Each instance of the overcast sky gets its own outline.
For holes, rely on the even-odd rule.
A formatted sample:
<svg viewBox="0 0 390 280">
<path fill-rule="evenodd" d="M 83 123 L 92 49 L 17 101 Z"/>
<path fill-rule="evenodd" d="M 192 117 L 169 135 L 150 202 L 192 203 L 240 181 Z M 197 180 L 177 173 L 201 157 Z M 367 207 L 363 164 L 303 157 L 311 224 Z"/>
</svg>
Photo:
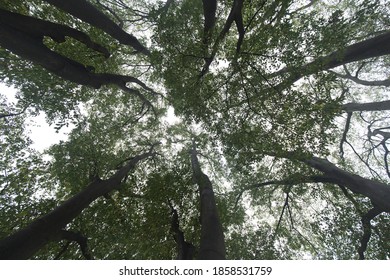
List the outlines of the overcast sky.
<svg viewBox="0 0 390 280">
<path fill-rule="evenodd" d="M 71 128 L 62 128 L 59 133 L 56 133 L 54 126 L 49 126 L 46 121 L 44 113 L 40 113 L 40 115 L 36 117 L 32 117 L 27 121 L 26 126 L 26 131 L 30 131 L 29 135 L 33 143 L 31 147 L 41 152 L 48 147 L 53 144 L 57 143 L 61 140 L 67 140 L 66 132 L 70 132 Z M 4 83 L 0 83 L 0 91 L 3 95 L 7 97 L 9 103 L 16 103 L 15 94 L 17 90 L 16 89 L 7 87 Z"/>
</svg>

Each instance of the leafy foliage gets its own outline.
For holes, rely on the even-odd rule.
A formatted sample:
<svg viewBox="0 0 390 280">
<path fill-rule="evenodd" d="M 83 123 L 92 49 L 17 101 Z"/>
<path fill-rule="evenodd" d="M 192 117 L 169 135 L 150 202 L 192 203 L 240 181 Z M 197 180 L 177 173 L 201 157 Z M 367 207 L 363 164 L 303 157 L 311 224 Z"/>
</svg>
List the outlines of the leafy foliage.
<svg viewBox="0 0 390 280">
<path fill-rule="evenodd" d="M 96 200 L 65 228 L 88 238 L 88 246 L 92 256 L 98 259 L 174 259 L 177 254 L 172 228 L 172 207 L 178 212 L 180 229 L 188 243 L 200 247 L 199 194 L 193 178 L 189 153 L 192 141 L 196 142 L 203 171 L 211 178 L 224 231 L 228 259 L 355 259 L 366 229 L 360 220 L 373 206 L 367 197 L 353 193 L 341 184 L 332 182 L 320 171 L 307 164 L 307 160 L 314 156 L 328 159 L 348 171 L 389 185 L 388 149 L 389 129 L 387 111 L 353 113 L 351 128 L 345 129 L 345 103 L 382 101 L 388 98 L 384 86 L 366 87 L 358 79 L 388 80 L 389 53 L 372 56 L 366 59 L 357 58 L 343 63 L 349 46 L 389 32 L 389 9 L 385 1 L 335 1 L 306 1 L 218 0 L 215 23 L 207 41 L 204 36 L 204 11 L 201 1 L 89 1 L 125 30 L 139 38 L 150 51 L 150 55 L 141 54 L 114 39 L 102 30 L 42 1 L 1 1 L 0 8 L 67 26 L 82 32 L 94 42 L 108 50 L 110 57 L 106 57 L 74 38 L 67 37 L 63 43 L 45 35 L 43 42 L 48 49 L 85 67 L 92 73 L 118 75 L 132 78 L 121 87 L 116 82 L 95 89 L 62 79 L 36 63 L 22 59 L 10 50 L 0 47 L 0 81 L 18 89 L 17 104 L 10 104 L 1 96 L 0 239 L 13 233 L 81 191 L 92 182 L 109 178 L 129 160 L 159 142 L 154 156 L 138 164 L 121 183 L 121 189 Z M 25 123 L 28 117 L 43 111 L 59 132 L 64 124 L 74 127 L 67 140 L 53 145 L 42 153 L 31 150 Z M 389 212 L 385 210 L 371 221 L 371 238 L 365 251 L 365 258 L 389 259 Z M 86 257 L 77 243 L 59 239 L 44 248 L 33 258 L 42 259 L 81 259 Z M 229 25 L 229 15 L 236 2 L 241 2 L 242 31 L 238 17 Z M 332 58 L 340 67 L 328 66 Z M 18 108 L 24 113 L 11 115 Z M 176 118 L 168 117 L 173 110 Z"/>
</svg>

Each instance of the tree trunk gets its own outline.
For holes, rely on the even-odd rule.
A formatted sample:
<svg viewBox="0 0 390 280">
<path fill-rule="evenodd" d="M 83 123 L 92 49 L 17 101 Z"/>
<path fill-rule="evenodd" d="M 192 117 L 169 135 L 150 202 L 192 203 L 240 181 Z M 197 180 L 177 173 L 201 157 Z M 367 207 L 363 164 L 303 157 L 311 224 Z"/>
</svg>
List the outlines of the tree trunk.
<svg viewBox="0 0 390 280">
<path fill-rule="evenodd" d="M 330 182 L 341 185 L 347 188 L 353 192 L 364 196 L 370 199 L 373 205 L 377 208 L 385 212 L 390 212 L 390 186 L 383 183 L 367 179 L 362 177 L 343 170 L 339 168 L 328 160 L 316 157 L 310 158 L 302 161 L 311 167 L 323 172 Z"/>
<path fill-rule="evenodd" d="M 121 43 L 132 46 L 136 50 L 144 54 L 148 55 L 151 53 L 132 35 L 127 33 L 114 22 L 107 16 L 90 3 L 84 0 L 69 0 L 65 1 L 61 0 L 44 0 L 47 2 L 84 21 L 102 30 L 116 39 Z"/>
<path fill-rule="evenodd" d="M 26 259 L 30 258 L 41 248 L 51 241 L 58 239 L 64 227 L 76 217 L 95 200 L 101 196 L 105 195 L 114 190 L 119 188 L 123 179 L 135 166 L 138 162 L 154 154 L 150 150 L 149 152 L 136 156 L 107 180 L 102 180 L 98 179 L 91 183 L 83 190 L 69 199 L 47 214 L 35 220 L 28 226 L 1 240 L 0 241 L 0 259 Z"/>
<path fill-rule="evenodd" d="M 200 247 L 198 259 L 216 260 L 217 259 L 225 259 L 226 257 L 224 237 L 222 226 L 219 217 L 216 205 L 212 184 L 207 175 L 202 172 L 197 156 L 197 153 L 194 142 L 191 152 L 191 160 L 194 179 L 199 188 L 201 209 L 201 213 L 200 217 L 201 223 L 201 234 Z"/>
</svg>

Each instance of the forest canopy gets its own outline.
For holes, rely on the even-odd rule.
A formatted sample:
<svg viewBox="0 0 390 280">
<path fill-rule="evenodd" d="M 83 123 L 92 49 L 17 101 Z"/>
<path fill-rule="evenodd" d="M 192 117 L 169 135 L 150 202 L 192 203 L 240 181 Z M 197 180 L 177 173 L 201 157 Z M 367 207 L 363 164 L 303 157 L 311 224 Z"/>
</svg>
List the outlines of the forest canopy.
<svg viewBox="0 0 390 280">
<path fill-rule="evenodd" d="M 0 82 L 17 89 L 15 103 L 0 92 L 0 259 L 390 259 L 390 169 L 389 165 L 390 117 L 390 8 L 386 0 L 138 0 L 31 0 L 0 0 Z M 72 128 L 67 139 L 54 144 L 44 151 L 34 150 L 27 129 L 28 118 L 46 113 L 48 123 L 60 132 L 65 127 Z"/>
</svg>

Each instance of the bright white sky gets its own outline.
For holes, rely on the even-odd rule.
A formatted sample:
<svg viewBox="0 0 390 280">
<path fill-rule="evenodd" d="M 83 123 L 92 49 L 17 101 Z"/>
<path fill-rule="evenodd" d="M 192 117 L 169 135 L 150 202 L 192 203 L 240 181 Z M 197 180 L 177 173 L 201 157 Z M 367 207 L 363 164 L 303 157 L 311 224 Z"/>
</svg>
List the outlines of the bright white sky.
<svg viewBox="0 0 390 280">
<path fill-rule="evenodd" d="M 67 138 L 66 133 L 70 132 L 72 128 L 70 127 L 65 127 L 60 130 L 57 134 L 53 126 L 49 126 L 46 121 L 44 113 L 40 113 L 40 115 L 36 117 L 30 117 L 26 124 L 26 130 L 30 137 L 33 142 L 32 147 L 40 152 L 47 148 L 51 145 L 57 143 L 61 140 L 66 140 Z M 0 82 L 0 91 L 3 95 L 7 97 L 9 103 L 16 103 L 15 95 L 17 91 L 15 88 L 11 88 Z"/>
</svg>

